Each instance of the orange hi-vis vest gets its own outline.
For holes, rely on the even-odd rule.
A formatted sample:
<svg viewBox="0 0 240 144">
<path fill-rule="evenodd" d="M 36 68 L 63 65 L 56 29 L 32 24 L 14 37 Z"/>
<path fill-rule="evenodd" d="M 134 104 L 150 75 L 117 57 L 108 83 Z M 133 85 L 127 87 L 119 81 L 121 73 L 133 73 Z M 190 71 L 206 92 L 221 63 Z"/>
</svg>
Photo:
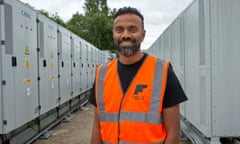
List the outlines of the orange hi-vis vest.
<svg viewBox="0 0 240 144">
<path fill-rule="evenodd" d="M 167 74 L 169 62 L 160 60 L 152 56 L 148 55 L 130 84 L 125 94 L 123 93 L 117 70 L 117 59 L 112 60 L 109 64 L 99 65 L 96 71 L 96 83 L 95 87 L 97 107 L 98 112 L 100 121 L 100 131 L 102 140 L 104 144 L 164 144 L 165 139 L 167 134 L 163 124 L 163 102 L 166 86 Z"/>
</svg>

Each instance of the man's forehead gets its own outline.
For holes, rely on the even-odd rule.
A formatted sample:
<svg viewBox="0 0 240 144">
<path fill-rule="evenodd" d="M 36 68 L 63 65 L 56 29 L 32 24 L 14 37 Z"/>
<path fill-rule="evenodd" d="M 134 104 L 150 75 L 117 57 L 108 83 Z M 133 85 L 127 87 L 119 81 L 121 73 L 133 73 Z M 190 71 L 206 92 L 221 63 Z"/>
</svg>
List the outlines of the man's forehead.
<svg viewBox="0 0 240 144">
<path fill-rule="evenodd" d="M 140 22 L 141 24 L 141 19 L 138 15 L 130 13 L 125 13 L 127 14 L 123 14 L 118 16 L 114 19 L 114 24 L 116 24 L 122 21 L 124 22 L 128 21 L 126 22 Z"/>
</svg>

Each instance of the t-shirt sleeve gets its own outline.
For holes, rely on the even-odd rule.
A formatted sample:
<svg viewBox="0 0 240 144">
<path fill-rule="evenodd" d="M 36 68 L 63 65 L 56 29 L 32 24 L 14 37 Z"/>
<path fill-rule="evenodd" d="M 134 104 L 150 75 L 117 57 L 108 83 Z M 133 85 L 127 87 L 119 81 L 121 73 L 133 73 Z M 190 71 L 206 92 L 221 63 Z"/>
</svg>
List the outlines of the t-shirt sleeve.
<svg viewBox="0 0 240 144">
<path fill-rule="evenodd" d="M 163 104 L 163 108 L 165 108 L 170 107 L 185 101 L 187 100 L 187 98 L 183 89 L 182 88 L 182 87 L 173 69 L 171 64 L 169 64 L 169 66 L 167 78 L 167 83 L 164 99 Z"/>
</svg>

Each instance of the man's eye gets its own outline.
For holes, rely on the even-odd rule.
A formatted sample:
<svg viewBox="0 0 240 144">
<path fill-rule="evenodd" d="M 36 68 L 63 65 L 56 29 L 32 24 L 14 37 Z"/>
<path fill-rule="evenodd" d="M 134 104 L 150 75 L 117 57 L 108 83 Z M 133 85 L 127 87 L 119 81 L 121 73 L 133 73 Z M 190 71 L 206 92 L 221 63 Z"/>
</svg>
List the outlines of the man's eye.
<svg viewBox="0 0 240 144">
<path fill-rule="evenodd" d="M 115 29 L 116 33 L 117 31 L 118 33 L 123 31 L 123 29 L 118 27 L 118 28 Z"/>
<path fill-rule="evenodd" d="M 135 33 L 137 30 L 137 28 L 135 27 L 130 27 L 129 30 L 131 33 Z"/>
</svg>

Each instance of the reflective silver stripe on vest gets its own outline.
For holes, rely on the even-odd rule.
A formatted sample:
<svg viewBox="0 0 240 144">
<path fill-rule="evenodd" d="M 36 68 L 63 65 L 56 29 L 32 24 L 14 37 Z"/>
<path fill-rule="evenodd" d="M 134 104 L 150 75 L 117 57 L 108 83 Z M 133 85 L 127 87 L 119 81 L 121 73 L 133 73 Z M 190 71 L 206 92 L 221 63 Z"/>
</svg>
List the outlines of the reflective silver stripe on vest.
<svg viewBox="0 0 240 144">
<path fill-rule="evenodd" d="M 100 121 L 105 122 L 118 122 L 118 113 L 106 113 L 101 111 L 100 114 Z"/>
<path fill-rule="evenodd" d="M 163 62 L 159 59 L 157 59 L 157 62 L 155 66 L 154 77 L 152 92 L 152 97 L 150 105 L 150 112 L 157 112 L 157 114 L 159 110 L 161 97 L 162 85 L 163 69 L 164 69 Z"/>
<path fill-rule="evenodd" d="M 120 141 L 119 144 L 139 144 L 139 142 L 124 142 Z M 152 142 L 150 143 L 143 143 L 146 144 L 164 144 L 164 142 Z M 103 144 L 112 144 L 112 143 L 104 141 Z"/>
<path fill-rule="evenodd" d="M 100 70 L 98 81 L 98 99 L 100 111 L 101 111 L 100 116 L 100 121 L 105 122 L 116 122 L 119 120 L 123 120 L 141 122 L 146 122 L 150 123 L 159 124 L 162 122 L 162 115 L 159 115 L 158 112 L 160 107 L 161 93 L 162 84 L 163 68 L 163 62 L 160 60 L 158 58 L 155 66 L 154 77 L 152 92 L 151 100 L 150 105 L 150 110 L 148 113 L 142 112 L 121 112 L 120 114 L 120 118 L 118 120 L 118 116 L 119 116 L 117 113 L 105 113 L 104 105 L 103 100 L 104 80 L 107 69 L 107 65 L 103 65 L 101 69 Z"/>
<path fill-rule="evenodd" d="M 108 65 L 107 64 L 103 64 L 99 71 L 98 82 L 98 89 L 97 91 L 98 95 L 98 99 L 99 107 L 100 111 L 105 111 L 104 105 L 102 100 L 103 98 L 103 94 L 104 90 L 103 92 L 104 87 L 103 89 L 104 84 L 104 80 L 106 75 L 107 67 Z"/>
<path fill-rule="evenodd" d="M 138 122 L 145 122 L 149 123 L 156 124 L 162 123 L 162 116 L 159 116 L 156 112 L 152 113 L 152 112 L 147 113 L 141 112 L 121 112 L 120 115 L 120 119 L 123 120 Z M 119 117 L 118 113 L 109 113 L 101 112 L 100 115 L 100 121 L 105 122 L 118 122 L 118 115 Z"/>
</svg>

